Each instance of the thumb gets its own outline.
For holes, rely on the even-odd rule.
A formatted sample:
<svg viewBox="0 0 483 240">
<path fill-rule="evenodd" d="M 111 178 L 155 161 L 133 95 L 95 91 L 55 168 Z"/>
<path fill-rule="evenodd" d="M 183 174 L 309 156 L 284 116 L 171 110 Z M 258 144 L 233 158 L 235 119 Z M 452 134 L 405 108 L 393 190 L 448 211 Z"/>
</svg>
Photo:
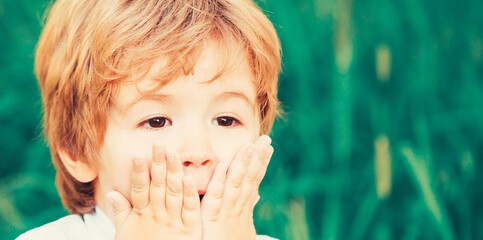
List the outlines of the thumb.
<svg viewBox="0 0 483 240">
<path fill-rule="evenodd" d="M 128 216 L 130 213 L 132 209 L 132 207 L 130 203 L 120 192 L 116 191 L 111 191 L 106 194 L 106 198 L 110 201 L 114 210 L 114 225 L 117 230 L 120 226 Z"/>
</svg>

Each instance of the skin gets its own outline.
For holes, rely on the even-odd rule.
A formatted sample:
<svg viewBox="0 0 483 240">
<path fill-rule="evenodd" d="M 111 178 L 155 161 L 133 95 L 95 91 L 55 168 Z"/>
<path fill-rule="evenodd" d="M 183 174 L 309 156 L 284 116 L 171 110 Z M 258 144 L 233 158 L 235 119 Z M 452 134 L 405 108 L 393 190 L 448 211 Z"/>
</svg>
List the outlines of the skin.
<svg viewBox="0 0 483 240">
<path fill-rule="evenodd" d="M 264 176 L 273 151 L 270 138 L 265 135 L 260 136 L 260 121 L 253 78 L 247 61 L 241 61 L 237 67 L 211 83 L 207 83 L 216 73 L 223 63 L 215 44 L 207 42 L 194 68 L 194 73 L 179 77 L 148 97 L 139 93 L 156 87 L 155 73 L 163 66 L 163 58 L 153 65 L 146 78 L 138 82 L 124 82 L 120 84 L 118 94 L 114 96 L 113 104 L 108 116 L 108 125 L 103 145 L 100 151 L 101 164 L 98 170 L 95 191 L 96 202 L 113 221 L 116 228 L 116 239 L 255 239 L 256 234 L 253 222 L 253 209 L 259 198 L 258 187 Z M 200 203 L 200 194 L 205 196 Z"/>
</svg>

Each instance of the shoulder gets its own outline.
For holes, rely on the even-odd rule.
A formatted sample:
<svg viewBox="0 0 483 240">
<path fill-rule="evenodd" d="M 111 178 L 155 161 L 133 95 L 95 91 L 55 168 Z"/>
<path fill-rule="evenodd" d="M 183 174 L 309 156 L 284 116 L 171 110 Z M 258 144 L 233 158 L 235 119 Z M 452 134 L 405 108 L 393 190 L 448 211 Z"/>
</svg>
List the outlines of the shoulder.
<svg viewBox="0 0 483 240">
<path fill-rule="evenodd" d="M 256 240 L 279 240 L 265 235 L 257 235 L 256 238 Z"/>
<path fill-rule="evenodd" d="M 17 240 L 42 240 L 47 239 L 51 240 L 72 239 L 85 239 L 87 233 L 84 221 L 80 215 L 69 215 L 54 221 L 28 231 L 17 238 Z"/>
</svg>

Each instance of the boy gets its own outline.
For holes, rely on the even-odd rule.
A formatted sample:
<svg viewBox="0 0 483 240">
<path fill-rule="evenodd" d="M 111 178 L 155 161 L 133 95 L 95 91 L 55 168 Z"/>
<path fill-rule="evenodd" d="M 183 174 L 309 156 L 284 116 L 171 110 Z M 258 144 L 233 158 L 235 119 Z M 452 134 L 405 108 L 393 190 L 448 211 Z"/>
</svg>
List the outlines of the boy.
<svg viewBox="0 0 483 240">
<path fill-rule="evenodd" d="M 269 239 L 265 236 L 256 236 L 253 220 L 253 210 L 258 198 L 258 188 L 273 152 L 268 134 L 278 112 L 277 81 L 280 68 L 280 48 L 277 35 L 271 23 L 251 0 L 135 0 L 58 0 L 53 6 L 40 39 L 36 55 L 35 68 L 42 94 L 45 130 L 57 172 L 56 181 L 63 203 L 72 214 L 21 235 L 19 239 L 253 239 Z"/>
</svg>

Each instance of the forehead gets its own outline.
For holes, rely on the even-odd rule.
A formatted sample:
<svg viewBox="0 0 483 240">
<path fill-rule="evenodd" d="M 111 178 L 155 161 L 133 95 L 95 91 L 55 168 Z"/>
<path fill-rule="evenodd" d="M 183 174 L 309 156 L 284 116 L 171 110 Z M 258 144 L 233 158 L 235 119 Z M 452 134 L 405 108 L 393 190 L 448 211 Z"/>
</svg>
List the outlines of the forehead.
<svg viewBox="0 0 483 240">
<path fill-rule="evenodd" d="M 208 95 L 212 94 L 214 95 L 220 92 L 239 92 L 245 95 L 254 102 L 256 97 L 256 88 L 253 74 L 245 49 L 233 43 L 229 44 L 221 44 L 216 41 L 209 41 L 200 48 L 198 53 L 194 53 L 196 62 L 190 70 L 180 69 L 181 74 L 170 74 L 166 72 L 169 68 L 170 60 L 168 57 L 160 57 L 151 65 L 149 69 L 143 77 L 138 79 L 128 79 L 120 83 L 118 94 L 114 97 L 115 103 L 123 105 L 130 101 L 134 101 L 141 96 L 160 92 L 172 94 L 184 93 L 189 95 L 189 89 L 186 88 L 187 84 L 192 84 L 196 85 Z"/>
</svg>

